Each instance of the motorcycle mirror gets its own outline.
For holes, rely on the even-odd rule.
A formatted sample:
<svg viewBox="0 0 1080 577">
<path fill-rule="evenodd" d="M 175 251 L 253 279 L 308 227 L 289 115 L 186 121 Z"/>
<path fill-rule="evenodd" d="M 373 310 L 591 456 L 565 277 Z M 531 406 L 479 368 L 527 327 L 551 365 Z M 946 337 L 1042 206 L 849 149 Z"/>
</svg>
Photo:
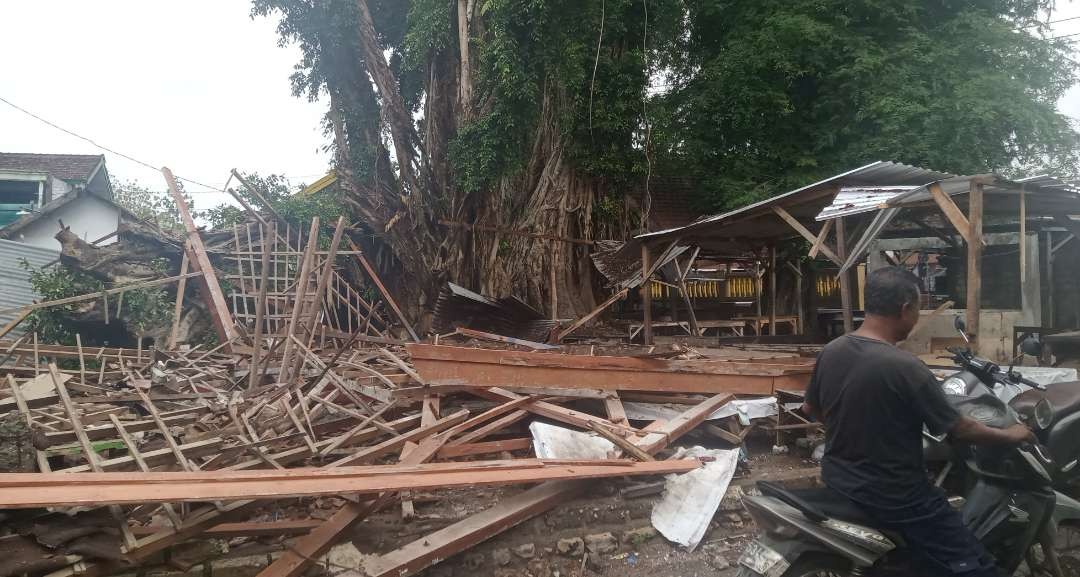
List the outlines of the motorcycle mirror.
<svg viewBox="0 0 1080 577">
<path fill-rule="evenodd" d="M 970 343 L 970 339 L 968 337 L 966 333 L 966 323 L 961 315 L 954 316 L 954 321 L 953 323 L 955 328 L 963 339 L 966 342 Z"/>
<path fill-rule="evenodd" d="M 1029 336 L 1021 341 L 1020 348 L 1025 355 L 1037 357 L 1041 356 L 1043 351 L 1043 346 L 1040 340 L 1034 336 Z"/>
</svg>

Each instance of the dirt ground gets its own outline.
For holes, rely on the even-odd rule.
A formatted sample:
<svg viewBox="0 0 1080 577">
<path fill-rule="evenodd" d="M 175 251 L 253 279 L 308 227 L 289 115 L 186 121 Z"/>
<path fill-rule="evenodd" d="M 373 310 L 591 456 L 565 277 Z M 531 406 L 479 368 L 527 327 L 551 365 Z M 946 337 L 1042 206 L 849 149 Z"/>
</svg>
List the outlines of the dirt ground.
<svg viewBox="0 0 1080 577">
<path fill-rule="evenodd" d="M 623 577 L 723 577 L 734 575 L 736 562 L 745 544 L 756 534 L 755 526 L 741 506 L 739 497 L 760 479 L 775 480 L 793 486 L 808 486 L 818 483 L 818 466 L 808 459 L 808 452 L 792 447 L 792 454 L 773 455 L 770 438 L 760 435 L 747 440 L 748 459 L 740 469 L 700 546 L 691 552 L 662 538 L 651 526 L 650 514 L 659 494 L 628 498 L 621 491 L 644 483 L 640 480 L 597 481 L 584 495 L 528 521 L 423 572 L 424 577 L 475 577 L 480 575 L 546 577 L 616 576 Z M 455 522 L 489 506 L 501 498 L 520 492 L 523 488 L 441 491 L 437 500 L 430 496 L 418 496 L 415 520 L 403 522 L 396 507 L 355 527 L 352 542 L 362 554 L 385 552 Z M 590 541 L 599 552 L 589 552 L 583 545 Z"/>
</svg>

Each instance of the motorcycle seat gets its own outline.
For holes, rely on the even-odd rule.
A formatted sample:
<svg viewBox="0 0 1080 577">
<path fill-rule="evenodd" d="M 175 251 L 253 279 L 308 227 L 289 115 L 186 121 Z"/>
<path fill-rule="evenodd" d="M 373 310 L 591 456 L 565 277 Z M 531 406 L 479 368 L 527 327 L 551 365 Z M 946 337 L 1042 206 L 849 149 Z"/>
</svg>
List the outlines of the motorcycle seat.
<svg viewBox="0 0 1080 577">
<path fill-rule="evenodd" d="M 816 522 L 821 522 L 827 519 L 833 519 L 870 527 L 874 527 L 874 521 L 865 514 L 857 505 L 844 495 L 827 487 L 810 489 L 789 490 L 769 481 L 759 481 L 757 485 L 763 495 L 775 498 L 797 509 L 810 520 Z"/>
<path fill-rule="evenodd" d="M 1054 422 L 1080 410 L 1080 381 L 1049 384 L 1046 390 L 1032 389 L 1018 395 L 1009 403 L 1013 409 L 1022 414 L 1033 411 L 1036 404 L 1042 399 L 1046 399 L 1054 411 Z"/>
</svg>

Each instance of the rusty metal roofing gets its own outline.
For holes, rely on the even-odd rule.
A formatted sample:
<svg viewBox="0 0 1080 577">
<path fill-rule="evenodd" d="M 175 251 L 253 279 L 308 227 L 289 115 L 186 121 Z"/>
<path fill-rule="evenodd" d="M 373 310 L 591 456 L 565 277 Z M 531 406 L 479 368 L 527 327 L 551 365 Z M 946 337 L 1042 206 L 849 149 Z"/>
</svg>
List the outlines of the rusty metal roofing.
<svg viewBox="0 0 1080 577">
<path fill-rule="evenodd" d="M 552 330 L 559 325 L 558 321 L 545 318 L 543 314 L 515 297 L 501 298 L 497 299 L 476 293 L 453 283 L 448 282 L 441 290 L 434 309 L 433 328 L 437 333 L 449 333 L 460 327 L 531 341 L 544 342 L 548 340 Z"/>
</svg>

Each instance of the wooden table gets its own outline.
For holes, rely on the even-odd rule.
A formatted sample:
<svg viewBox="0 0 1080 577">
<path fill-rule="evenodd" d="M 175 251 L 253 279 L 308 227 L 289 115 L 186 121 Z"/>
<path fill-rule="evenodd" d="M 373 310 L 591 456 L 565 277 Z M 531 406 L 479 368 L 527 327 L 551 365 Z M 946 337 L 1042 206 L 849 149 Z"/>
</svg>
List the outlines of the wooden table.
<svg viewBox="0 0 1080 577">
<path fill-rule="evenodd" d="M 743 320 L 706 320 L 702 321 L 698 321 L 698 326 L 703 337 L 709 329 L 717 329 L 718 336 L 724 329 L 728 329 L 736 336 L 744 336 L 744 330 L 747 323 Z"/>
<path fill-rule="evenodd" d="M 745 323 L 749 327 L 753 329 L 755 335 L 761 335 L 763 327 L 770 324 L 771 320 L 769 316 L 751 316 L 747 317 L 738 317 L 735 319 Z M 776 324 L 789 324 L 792 330 L 792 334 L 799 334 L 799 320 L 798 316 L 792 315 L 776 316 Z M 771 332 L 775 335 L 775 329 Z"/>
<path fill-rule="evenodd" d="M 651 325 L 653 328 L 678 327 L 682 328 L 687 334 L 687 335 L 694 336 L 691 330 L 688 322 L 682 321 L 684 322 L 652 322 Z M 629 327 L 629 338 L 631 341 L 643 330 L 644 324 L 642 323 L 631 323 Z"/>
</svg>

